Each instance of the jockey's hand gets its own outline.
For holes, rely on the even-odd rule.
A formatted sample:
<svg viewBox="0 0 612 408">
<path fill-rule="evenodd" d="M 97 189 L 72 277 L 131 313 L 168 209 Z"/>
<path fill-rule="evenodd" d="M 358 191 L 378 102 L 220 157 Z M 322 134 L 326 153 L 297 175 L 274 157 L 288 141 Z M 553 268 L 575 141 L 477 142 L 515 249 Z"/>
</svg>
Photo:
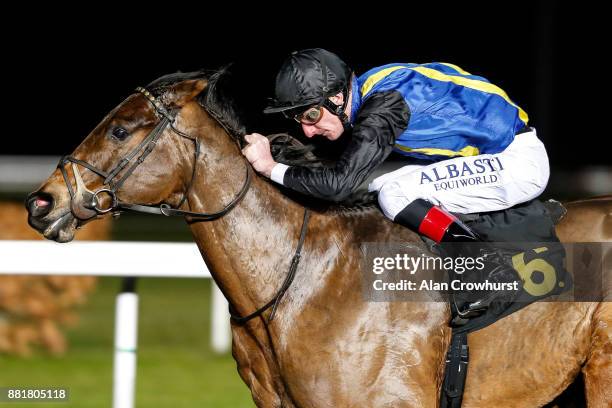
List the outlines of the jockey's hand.
<svg viewBox="0 0 612 408">
<path fill-rule="evenodd" d="M 269 140 L 263 135 L 256 133 L 244 135 L 244 139 L 249 143 L 242 151 L 243 154 L 252 165 L 256 171 L 269 178 L 273 167 L 277 164 L 272 157 L 271 153 Z"/>
</svg>

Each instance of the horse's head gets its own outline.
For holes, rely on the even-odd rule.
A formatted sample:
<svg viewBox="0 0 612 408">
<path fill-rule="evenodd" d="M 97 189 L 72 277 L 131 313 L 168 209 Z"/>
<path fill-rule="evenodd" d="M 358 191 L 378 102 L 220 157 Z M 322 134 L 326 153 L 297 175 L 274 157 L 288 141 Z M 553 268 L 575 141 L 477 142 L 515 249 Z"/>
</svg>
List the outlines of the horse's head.
<svg viewBox="0 0 612 408">
<path fill-rule="evenodd" d="M 193 74 L 190 80 L 185 73 L 179 81 L 175 76 L 164 76 L 148 86 L 150 91 L 142 89 L 130 96 L 105 117 L 102 121 L 85 139 L 70 156 L 62 158 L 57 169 L 38 190 L 30 194 L 26 200 L 29 224 L 47 238 L 60 242 L 72 241 L 76 229 L 88 221 L 118 209 L 118 203 L 140 203 L 152 205 L 164 203 L 169 206 L 176 207 L 182 205 L 192 179 L 197 140 L 194 136 L 199 125 L 193 125 L 192 117 L 202 112 L 195 99 L 207 86 L 207 80 Z"/>
</svg>

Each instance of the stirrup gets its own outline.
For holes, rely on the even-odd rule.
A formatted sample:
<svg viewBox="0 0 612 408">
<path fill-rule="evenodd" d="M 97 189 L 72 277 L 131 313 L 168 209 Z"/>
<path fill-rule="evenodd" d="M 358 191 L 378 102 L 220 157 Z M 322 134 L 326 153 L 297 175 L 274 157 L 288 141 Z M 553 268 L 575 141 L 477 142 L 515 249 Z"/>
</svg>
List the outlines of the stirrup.
<svg viewBox="0 0 612 408">
<path fill-rule="evenodd" d="M 495 298 L 496 292 L 492 292 L 483 298 L 476 301 L 468 303 L 460 308 L 458 307 L 454 296 L 451 297 L 456 315 L 451 319 L 450 324 L 453 327 L 459 327 L 467 323 L 471 319 L 483 315 L 488 309 L 490 305 Z"/>
<path fill-rule="evenodd" d="M 473 302 L 471 302 L 464 306 L 461 310 L 457 310 L 459 315 L 463 317 L 474 317 L 480 315 L 486 311 L 489 307 L 492 302 L 496 297 L 497 292 L 492 292 L 483 298 Z M 471 313 L 475 316 L 470 316 Z"/>
</svg>

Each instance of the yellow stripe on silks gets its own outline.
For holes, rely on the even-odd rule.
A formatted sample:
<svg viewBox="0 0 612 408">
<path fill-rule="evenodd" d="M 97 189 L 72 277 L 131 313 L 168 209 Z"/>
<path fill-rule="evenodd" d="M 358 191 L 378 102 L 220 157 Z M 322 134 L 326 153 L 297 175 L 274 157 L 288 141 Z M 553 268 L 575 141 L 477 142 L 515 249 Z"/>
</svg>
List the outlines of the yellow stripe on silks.
<svg viewBox="0 0 612 408">
<path fill-rule="evenodd" d="M 511 101 L 507 94 L 500 88 L 490 83 L 482 81 L 457 76 L 447 75 L 434 69 L 422 67 L 412 67 L 411 69 L 422 74 L 423 75 L 436 80 L 447 82 L 451 82 L 465 87 L 500 96 L 510 104 L 515 107 L 516 107 L 519 113 L 519 117 L 526 125 L 528 121 L 528 114 Z"/>
<path fill-rule="evenodd" d="M 411 148 L 403 146 L 396 144 L 394 147 L 406 152 L 411 152 L 420 153 L 428 155 L 437 155 L 453 157 L 456 156 L 461 156 L 466 157 L 479 155 L 479 148 L 472 146 L 467 146 L 458 151 L 453 151 L 448 149 L 430 148 Z"/>
<path fill-rule="evenodd" d="M 460 74 L 465 75 L 473 75 L 468 72 L 464 70 L 458 66 L 454 64 L 449 63 L 445 63 L 441 62 L 440 64 L 447 66 L 455 70 Z"/>
<path fill-rule="evenodd" d="M 500 88 L 490 83 L 478 80 L 456 76 L 448 75 L 434 69 L 423 67 L 394 66 L 382 70 L 370 76 L 364 83 L 361 88 L 361 96 L 365 95 L 379 82 L 387 76 L 400 69 L 411 69 L 433 79 L 446 82 L 452 82 L 459 85 L 500 96 L 507 102 L 518 109 L 519 117 L 526 125 L 529 119 L 527 113 L 514 103 L 510 99 L 506 93 Z M 447 63 L 441 63 L 457 70 L 457 71 L 464 75 L 472 75 L 455 65 Z"/>
<path fill-rule="evenodd" d="M 377 83 L 390 74 L 395 71 L 401 69 L 408 67 L 402 66 L 396 66 L 394 67 L 390 67 L 382 70 L 370 76 L 364 83 L 361 88 L 361 94 L 362 96 L 368 93 Z"/>
</svg>

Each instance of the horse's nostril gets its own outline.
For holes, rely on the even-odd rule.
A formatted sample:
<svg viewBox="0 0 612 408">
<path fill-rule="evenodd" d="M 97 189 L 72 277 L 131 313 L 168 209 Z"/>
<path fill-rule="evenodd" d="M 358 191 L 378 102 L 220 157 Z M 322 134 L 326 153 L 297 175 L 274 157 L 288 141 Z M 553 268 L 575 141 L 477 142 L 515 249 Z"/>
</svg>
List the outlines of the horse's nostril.
<svg viewBox="0 0 612 408">
<path fill-rule="evenodd" d="M 35 203 L 36 206 L 39 207 L 46 207 L 50 205 L 51 203 L 51 202 L 42 198 L 36 198 Z"/>
<path fill-rule="evenodd" d="M 50 194 L 42 192 L 35 192 L 28 196 L 26 200 L 26 207 L 30 215 L 36 217 L 41 217 L 47 215 L 51 211 L 53 202 L 53 198 Z"/>
</svg>

